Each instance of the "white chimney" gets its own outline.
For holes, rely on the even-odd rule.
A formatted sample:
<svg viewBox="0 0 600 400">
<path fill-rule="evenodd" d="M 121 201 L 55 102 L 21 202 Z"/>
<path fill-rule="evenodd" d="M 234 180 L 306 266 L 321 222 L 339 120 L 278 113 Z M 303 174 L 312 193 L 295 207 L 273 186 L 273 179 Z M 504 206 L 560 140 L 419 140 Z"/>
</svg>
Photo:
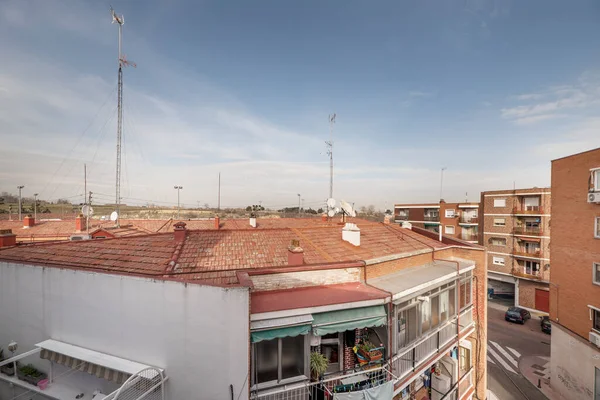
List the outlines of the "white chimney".
<svg viewBox="0 0 600 400">
<path fill-rule="evenodd" d="M 342 230 L 342 239 L 350 243 L 355 246 L 360 246 L 360 230 L 355 223 L 346 223 Z"/>
<path fill-rule="evenodd" d="M 256 228 L 257 224 L 256 222 L 256 218 L 254 217 L 250 217 L 249 222 L 250 226 L 253 226 L 251 227 Z"/>
<path fill-rule="evenodd" d="M 402 228 L 408 229 L 412 229 L 412 224 L 410 222 L 406 221 L 404 222 L 403 222 L 401 226 L 402 226 Z"/>
</svg>

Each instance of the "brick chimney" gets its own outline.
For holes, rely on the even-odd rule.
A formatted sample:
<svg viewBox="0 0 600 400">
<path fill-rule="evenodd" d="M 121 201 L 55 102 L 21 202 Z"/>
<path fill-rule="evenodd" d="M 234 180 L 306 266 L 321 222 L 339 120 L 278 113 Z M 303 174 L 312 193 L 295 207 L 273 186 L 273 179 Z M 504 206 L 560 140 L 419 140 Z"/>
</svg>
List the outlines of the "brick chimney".
<svg viewBox="0 0 600 400">
<path fill-rule="evenodd" d="M 180 242 L 184 241 L 187 233 L 186 224 L 183 222 L 178 222 L 174 224 L 174 238 L 176 242 Z"/>
<path fill-rule="evenodd" d="M 16 244 L 16 235 L 12 233 L 12 229 L 3 229 L 5 230 L 0 230 L 0 248 L 5 247 L 11 246 L 15 246 Z"/>
<path fill-rule="evenodd" d="M 321 219 L 323 222 L 327 222 L 328 218 L 327 214 L 323 214 L 321 215 Z"/>
<path fill-rule="evenodd" d="M 293 239 L 288 249 L 288 265 L 292 266 L 296 266 L 303 265 L 304 263 L 303 249 L 300 246 L 299 240 Z"/>
<path fill-rule="evenodd" d="M 24 217 L 23 222 L 23 228 L 26 229 L 27 229 L 34 226 L 35 224 L 35 219 L 30 215 L 28 215 Z"/>
<path fill-rule="evenodd" d="M 385 215 L 384 218 L 384 224 L 391 224 L 392 216 L 390 215 Z"/>
<path fill-rule="evenodd" d="M 76 218 L 75 223 L 76 221 L 76 232 L 78 232 L 78 233 L 86 230 L 86 221 L 84 216 L 82 215 L 84 214 L 79 214 Z"/>
<path fill-rule="evenodd" d="M 221 229 L 220 228 L 220 220 L 219 216 L 215 216 L 214 221 L 214 228 L 217 230 Z"/>
</svg>

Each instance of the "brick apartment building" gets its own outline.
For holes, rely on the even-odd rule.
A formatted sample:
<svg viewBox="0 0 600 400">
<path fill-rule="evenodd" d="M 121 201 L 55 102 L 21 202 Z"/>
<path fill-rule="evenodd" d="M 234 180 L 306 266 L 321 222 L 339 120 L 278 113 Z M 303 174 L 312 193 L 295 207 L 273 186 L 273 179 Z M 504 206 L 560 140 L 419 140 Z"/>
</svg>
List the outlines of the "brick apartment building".
<svg viewBox="0 0 600 400">
<path fill-rule="evenodd" d="M 552 161 L 552 215 L 553 233 L 550 251 L 553 264 L 550 279 L 550 317 L 552 322 L 551 361 L 551 386 L 566 399 L 600 399 L 600 148 Z"/>
<path fill-rule="evenodd" d="M 529 189 L 503 190 L 482 192 L 480 214 L 481 225 L 480 242 L 487 250 L 488 284 L 496 295 L 515 296 L 515 305 L 545 312 L 549 312 L 550 242 L 550 218 L 551 196 L 550 188 L 531 188 Z"/>
<path fill-rule="evenodd" d="M 473 243 L 478 243 L 479 203 L 473 203 L 469 202 L 461 203 L 447 203 L 443 200 L 439 203 L 417 204 L 396 204 L 394 207 L 394 218 L 396 223 L 409 222 L 414 226 L 422 228 L 438 233 L 440 232 L 440 227 L 444 236 L 452 237 Z"/>
</svg>

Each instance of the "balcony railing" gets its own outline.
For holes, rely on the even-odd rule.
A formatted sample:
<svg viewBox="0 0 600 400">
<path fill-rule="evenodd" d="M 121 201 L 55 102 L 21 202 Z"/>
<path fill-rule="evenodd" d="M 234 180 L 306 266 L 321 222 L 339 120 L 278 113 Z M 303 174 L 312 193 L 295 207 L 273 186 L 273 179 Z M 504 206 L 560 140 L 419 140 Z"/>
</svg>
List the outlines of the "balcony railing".
<svg viewBox="0 0 600 400">
<path fill-rule="evenodd" d="M 459 224 L 478 224 L 478 218 L 476 217 L 465 216 L 461 216 Z"/>
<path fill-rule="evenodd" d="M 398 221 L 407 221 L 409 218 L 408 214 L 398 214 L 396 215 L 395 216 L 395 220 Z"/>
<path fill-rule="evenodd" d="M 459 324 L 461 328 L 461 332 L 463 331 L 470 326 L 473 322 L 473 308 L 474 307 L 470 306 L 469 307 L 462 311 L 459 316 Z"/>
<path fill-rule="evenodd" d="M 512 253 L 515 256 L 519 257 L 519 256 L 523 257 L 540 258 L 541 258 L 541 251 L 539 250 L 534 251 L 530 250 L 527 250 L 529 251 L 522 249 L 524 250 L 513 250 Z"/>
<path fill-rule="evenodd" d="M 539 215 L 544 214 L 543 209 L 539 206 L 521 206 L 513 208 L 513 214 L 520 214 L 535 215 Z"/>
<path fill-rule="evenodd" d="M 433 222 L 440 222 L 439 215 L 425 215 L 424 217 L 424 221 Z"/>
<path fill-rule="evenodd" d="M 462 234 L 461 236 L 461 240 L 468 241 L 478 241 L 478 235 L 476 234 Z"/>
<path fill-rule="evenodd" d="M 524 272 L 516 269 L 512 271 L 512 275 L 519 276 L 525 278 L 541 280 L 542 278 L 541 271 L 533 271 L 530 273 Z"/>
<path fill-rule="evenodd" d="M 513 230 L 513 234 L 518 235 L 530 235 L 539 236 L 543 235 L 543 231 L 542 231 L 541 227 L 515 227 Z"/>
</svg>

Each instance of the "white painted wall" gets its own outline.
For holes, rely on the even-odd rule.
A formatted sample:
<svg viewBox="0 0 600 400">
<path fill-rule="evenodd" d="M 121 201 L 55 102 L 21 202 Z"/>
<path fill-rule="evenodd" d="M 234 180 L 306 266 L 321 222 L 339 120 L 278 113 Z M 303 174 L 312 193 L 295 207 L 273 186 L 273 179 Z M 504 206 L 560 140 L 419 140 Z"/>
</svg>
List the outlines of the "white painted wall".
<svg viewBox="0 0 600 400">
<path fill-rule="evenodd" d="M 0 347 L 5 347 L 10 340 L 18 340 L 20 352 L 32 349 L 35 343 L 51 338 L 143 363 L 164 368 L 169 380 L 166 387 L 169 400 L 200 398 L 230 400 L 230 383 L 234 386 L 235 398 L 247 399 L 249 324 L 249 294 L 247 288 L 225 288 L 71 270 L 0 262 Z M 83 373 L 78 372 L 66 378 L 86 385 L 106 383 Z M 29 360 L 41 367 L 49 365 L 47 361 L 32 356 Z"/>
<path fill-rule="evenodd" d="M 552 388 L 560 393 L 565 399 L 574 400 L 593 400 L 594 382 L 595 367 L 600 369 L 600 350 L 594 346 L 574 335 L 570 335 L 566 330 L 560 328 L 557 324 L 553 324 L 552 329 L 551 352 L 551 384 Z"/>
</svg>

